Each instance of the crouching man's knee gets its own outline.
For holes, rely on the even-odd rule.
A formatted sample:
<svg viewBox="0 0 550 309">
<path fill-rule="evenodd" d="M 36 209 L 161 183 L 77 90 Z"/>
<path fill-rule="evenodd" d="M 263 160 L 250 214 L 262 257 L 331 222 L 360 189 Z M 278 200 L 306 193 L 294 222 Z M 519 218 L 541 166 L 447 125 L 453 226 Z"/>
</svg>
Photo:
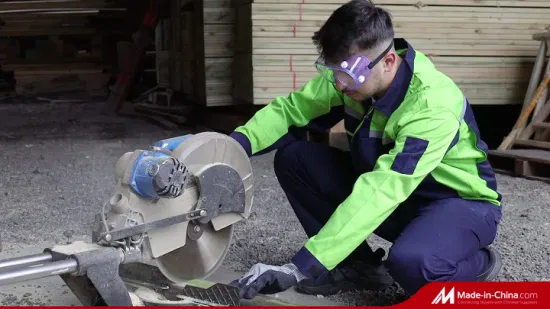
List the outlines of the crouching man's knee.
<svg viewBox="0 0 550 309">
<path fill-rule="evenodd" d="M 456 265 L 450 261 L 437 256 L 433 251 L 428 248 L 416 245 L 400 244 L 396 244 L 391 248 L 386 262 L 386 266 L 390 274 L 403 288 L 409 295 L 416 293 L 422 287 L 428 283 L 435 281 L 450 281 L 456 272 Z"/>
</svg>

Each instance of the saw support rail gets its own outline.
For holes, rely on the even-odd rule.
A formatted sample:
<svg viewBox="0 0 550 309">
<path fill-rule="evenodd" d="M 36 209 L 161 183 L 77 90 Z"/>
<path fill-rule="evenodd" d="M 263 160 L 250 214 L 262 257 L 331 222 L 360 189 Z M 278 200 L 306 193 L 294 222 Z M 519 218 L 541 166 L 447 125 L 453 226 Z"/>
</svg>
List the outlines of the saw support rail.
<svg viewBox="0 0 550 309">
<path fill-rule="evenodd" d="M 191 286 L 179 287 L 173 286 L 167 281 L 156 267 L 138 263 L 140 255 L 136 252 L 128 252 L 120 249 L 81 242 L 77 242 L 47 249 L 43 253 L 4 260 L 0 261 L 0 286 L 54 276 L 60 276 L 75 295 L 84 306 L 135 306 L 134 302 L 130 296 L 128 285 L 148 288 L 162 296 L 167 301 L 177 303 L 186 297 L 189 303 L 211 306 L 215 305 L 238 306 L 240 301 L 238 288 L 221 284 L 215 284 L 208 288 L 203 288 Z M 159 305 L 154 303 L 141 300 L 145 303 L 152 305 Z"/>
<path fill-rule="evenodd" d="M 107 305 L 112 306 L 132 306 L 132 302 L 125 284 L 118 274 L 118 269 L 121 263 L 127 259 L 121 249 L 78 242 L 72 244 L 46 249 L 44 253 L 0 261 L 0 285 L 4 285 L 37 279 L 54 276 L 60 276 L 81 302 L 85 306 Z"/>
<path fill-rule="evenodd" d="M 0 261 L 0 285 L 5 285 L 30 280 L 42 278 L 60 274 L 75 272 L 77 269 L 77 263 L 74 259 L 67 260 L 53 261 L 53 256 L 49 253 L 44 253 L 40 254 L 32 255 L 22 257 L 9 259 Z"/>
</svg>

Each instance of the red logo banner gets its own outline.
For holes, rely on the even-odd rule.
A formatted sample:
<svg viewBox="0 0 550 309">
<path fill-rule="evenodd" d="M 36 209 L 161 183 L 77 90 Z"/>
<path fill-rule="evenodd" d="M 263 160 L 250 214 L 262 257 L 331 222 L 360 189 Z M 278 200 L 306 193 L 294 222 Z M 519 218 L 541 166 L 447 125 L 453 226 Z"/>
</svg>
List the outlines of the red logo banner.
<svg viewBox="0 0 550 309">
<path fill-rule="evenodd" d="M 440 283 L 432 283 L 425 286 L 414 295 L 404 302 L 398 305 L 404 307 L 414 307 L 439 306 L 446 305 L 455 307 L 459 306 L 471 308 L 473 306 L 518 306 L 532 308 L 542 307 L 549 308 L 550 304 L 550 282 L 444 282 Z"/>
</svg>

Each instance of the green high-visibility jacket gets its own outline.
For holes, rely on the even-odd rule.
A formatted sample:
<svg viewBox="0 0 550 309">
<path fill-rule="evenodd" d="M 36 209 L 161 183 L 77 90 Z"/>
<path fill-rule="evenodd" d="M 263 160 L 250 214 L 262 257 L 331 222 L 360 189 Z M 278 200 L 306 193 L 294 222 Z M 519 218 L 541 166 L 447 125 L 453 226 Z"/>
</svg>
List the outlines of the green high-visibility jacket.
<svg viewBox="0 0 550 309">
<path fill-rule="evenodd" d="M 314 277 L 334 268 L 354 250 L 403 202 L 413 195 L 434 199 L 460 196 L 465 199 L 486 201 L 500 206 L 501 196 L 497 191 L 495 175 L 487 159 L 487 146 L 482 140 L 470 105 L 464 94 L 450 78 L 436 69 L 430 59 L 402 39 L 395 39 L 396 50 L 404 59 L 387 93 L 375 101 L 371 99 L 364 102 L 357 102 L 346 96 L 321 76 L 316 76 L 301 89 L 291 93 L 286 97 L 278 97 L 259 111 L 244 125 L 237 128 L 232 134 L 251 155 L 278 148 L 288 138 L 292 127 L 304 127 L 320 119 L 332 118 L 334 122 L 344 119 L 354 166 L 361 173 L 348 198 L 339 205 L 334 213 L 318 234 L 310 238 L 292 260 L 304 274 Z"/>
</svg>

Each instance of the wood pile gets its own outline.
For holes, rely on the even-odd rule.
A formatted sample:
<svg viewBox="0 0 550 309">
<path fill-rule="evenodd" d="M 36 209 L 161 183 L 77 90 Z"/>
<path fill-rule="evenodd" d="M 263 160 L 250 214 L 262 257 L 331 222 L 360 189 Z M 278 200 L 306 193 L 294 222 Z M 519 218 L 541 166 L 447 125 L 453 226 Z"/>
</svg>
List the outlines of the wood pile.
<svg viewBox="0 0 550 309">
<path fill-rule="evenodd" d="M 90 96 L 105 96 L 112 66 L 116 65 L 116 42 L 120 36 L 131 33 L 125 24 L 128 8 L 128 1 L 92 0 L 38 0 L 34 1 L 0 1 L 0 64 L 2 72 L 13 72 L 16 85 L 14 90 L 17 95 L 39 95 L 53 92 L 82 90 Z"/>
<path fill-rule="evenodd" d="M 233 83 L 232 77 L 235 48 L 235 38 L 236 16 L 233 0 L 206 0 L 202 1 L 184 0 L 182 4 L 183 12 L 181 19 L 184 24 L 182 46 L 184 61 L 184 91 L 192 96 L 202 105 L 209 107 L 230 106 L 235 104 L 232 94 Z"/>
<path fill-rule="evenodd" d="M 521 1 L 517 0 L 422 0 L 378 0 L 373 2 L 387 9 L 392 16 L 397 37 L 402 37 L 408 40 L 414 48 L 430 56 L 439 69 L 454 79 L 468 97 L 472 105 L 491 105 L 522 104 L 539 43 L 532 40 L 532 34 L 549 29 L 550 1 L 544 0 Z M 238 46 L 249 51 L 241 51 L 241 67 L 253 67 L 251 76 L 247 76 L 245 70 L 236 72 L 241 86 L 250 85 L 247 89 L 240 89 L 241 96 L 252 103 L 260 105 L 270 103 L 276 96 L 286 96 L 290 92 L 301 87 L 317 73 L 312 63 L 317 59 L 317 51 L 311 40 L 314 31 L 318 30 L 334 10 L 348 0 L 255 0 L 240 2 L 236 12 L 241 15 L 249 14 L 248 19 L 239 15 L 239 23 L 252 25 L 247 33 L 246 26 L 239 26 L 238 40 L 249 44 L 245 47 L 241 42 Z"/>
<path fill-rule="evenodd" d="M 214 106 L 233 105 L 232 93 L 232 66 L 234 53 L 235 31 L 235 14 L 233 5 L 231 0 L 204 0 L 204 30 L 205 70 L 206 106 Z"/>
</svg>

